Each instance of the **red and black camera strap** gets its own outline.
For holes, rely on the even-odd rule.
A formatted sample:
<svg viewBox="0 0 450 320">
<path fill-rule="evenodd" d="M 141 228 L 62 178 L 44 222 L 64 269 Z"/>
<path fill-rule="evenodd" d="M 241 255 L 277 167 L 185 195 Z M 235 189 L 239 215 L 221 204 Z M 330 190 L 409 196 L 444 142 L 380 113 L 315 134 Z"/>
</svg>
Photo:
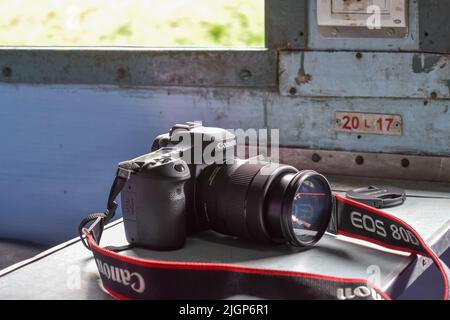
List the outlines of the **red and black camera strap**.
<svg viewBox="0 0 450 320">
<path fill-rule="evenodd" d="M 177 262 L 141 259 L 119 254 L 112 249 L 99 247 L 99 242 L 105 219 L 99 215 L 89 229 L 82 228 L 88 247 L 92 250 L 104 288 L 114 297 L 120 299 L 222 299 L 234 296 L 247 296 L 268 299 L 322 299 L 345 300 L 387 300 L 392 299 L 378 287 L 364 279 L 339 278 L 307 273 L 244 267 L 232 264 L 185 262 Z M 370 242 L 386 248 L 431 258 L 442 275 L 444 286 L 443 299 L 448 300 L 449 294 L 449 269 L 427 245 L 417 232 L 405 222 L 387 213 L 335 194 L 335 214 L 337 234 Z"/>
</svg>

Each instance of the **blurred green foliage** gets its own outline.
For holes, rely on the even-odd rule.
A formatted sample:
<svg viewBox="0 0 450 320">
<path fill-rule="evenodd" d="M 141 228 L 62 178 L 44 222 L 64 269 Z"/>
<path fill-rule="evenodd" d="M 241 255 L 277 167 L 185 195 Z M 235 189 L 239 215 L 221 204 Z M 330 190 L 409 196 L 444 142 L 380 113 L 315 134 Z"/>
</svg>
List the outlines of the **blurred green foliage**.
<svg viewBox="0 0 450 320">
<path fill-rule="evenodd" d="M 58 45 L 81 46 L 118 46 L 122 45 L 155 46 L 249 46 L 264 47 L 264 0 L 118 0 L 0 0 L 0 45 L 16 46 L 31 45 L 53 46 Z"/>
</svg>

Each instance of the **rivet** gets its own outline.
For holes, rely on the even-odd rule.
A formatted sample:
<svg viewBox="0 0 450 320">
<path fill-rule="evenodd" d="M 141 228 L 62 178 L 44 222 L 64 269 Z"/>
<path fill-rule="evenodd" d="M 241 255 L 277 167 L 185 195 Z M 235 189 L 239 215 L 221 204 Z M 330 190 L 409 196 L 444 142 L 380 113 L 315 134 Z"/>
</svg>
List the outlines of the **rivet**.
<svg viewBox="0 0 450 320">
<path fill-rule="evenodd" d="M 313 162 L 317 163 L 321 161 L 321 156 L 319 154 L 315 153 L 314 153 L 311 158 Z"/>
<path fill-rule="evenodd" d="M 432 100 L 436 100 L 438 96 L 436 92 L 433 91 L 430 95 L 430 97 Z"/>
<path fill-rule="evenodd" d="M 404 168 L 408 168 L 410 165 L 410 161 L 407 159 L 405 158 L 401 160 L 401 166 Z"/>
<path fill-rule="evenodd" d="M 2 71 L 2 75 L 6 78 L 7 78 L 11 77 L 12 73 L 12 69 L 8 66 L 4 66 L 6 67 L 3 67 Z"/>
<path fill-rule="evenodd" d="M 290 95 L 296 95 L 297 91 L 298 90 L 294 87 L 291 87 L 289 91 Z"/>
<path fill-rule="evenodd" d="M 356 164 L 361 165 L 364 163 L 364 158 L 361 156 L 357 156 L 355 159 Z"/>
<path fill-rule="evenodd" d="M 241 70 L 239 75 L 241 79 L 241 80 L 246 82 L 250 80 L 252 76 L 252 75 L 251 71 L 247 69 L 242 69 L 244 70 Z"/>
<path fill-rule="evenodd" d="M 116 72 L 116 75 L 118 80 L 122 80 L 126 78 L 128 75 L 128 71 L 123 67 L 119 67 Z"/>
</svg>

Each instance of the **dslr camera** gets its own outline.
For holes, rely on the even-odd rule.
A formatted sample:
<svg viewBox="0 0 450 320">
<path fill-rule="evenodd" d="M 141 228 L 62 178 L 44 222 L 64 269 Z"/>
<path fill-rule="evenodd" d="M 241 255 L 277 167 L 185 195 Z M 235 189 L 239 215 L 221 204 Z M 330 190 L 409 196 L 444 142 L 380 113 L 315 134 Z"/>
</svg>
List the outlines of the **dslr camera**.
<svg viewBox="0 0 450 320">
<path fill-rule="evenodd" d="M 210 229 L 220 233 L 262 243 L 288 243 L 294 246 L 306 247 L 315 244 L 322 236 L 326 230 L 331 217 L 333 205 L 330 185 L 325 177 L 312 170 L 298 170 L 292 166 L 273 163 L 260 156 L 256 158 L 242 159 L 236 157 L 237 145 L 236 136 L 229 131 L 220 128 L 204 127 L 199 123 L 176 124 L 168 133 L 160 135 L 154 140 L 151 152 L 134 159 L 120 163 L 119 168 L 132 169 L 131 176 L 121 193 L 122 210 L 127 241 L 131 244 L 156 250 L 173 250 L 183 247 L 187 236 Z"/>
</svg>

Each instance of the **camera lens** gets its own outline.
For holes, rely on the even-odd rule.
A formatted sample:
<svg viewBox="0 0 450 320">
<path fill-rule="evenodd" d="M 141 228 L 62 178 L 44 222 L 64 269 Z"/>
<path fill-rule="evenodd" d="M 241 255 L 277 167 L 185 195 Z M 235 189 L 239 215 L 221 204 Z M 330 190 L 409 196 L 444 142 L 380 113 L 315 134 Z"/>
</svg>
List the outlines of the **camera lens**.
<svg viewBox="0 0 450 320">
<path fill-rule="evenodd" d="M 218 232 L 261 242 L 284 243 L 288 242 L 295 246 L 310 246 L 319 241 L 326 229 L 331 218 L 332 204 L 332 196 L 329 184 L 325 177 L 313 171 L 299 171 L 293 167 L 285 165 L 277 165 L 264 162 L 255 163 L 249 160 L 237 160 L 231 165 L 212 165 L 205 169 L 197 180 L 196 192 L 197 210 L 205 225 Z"/>
</svg>

